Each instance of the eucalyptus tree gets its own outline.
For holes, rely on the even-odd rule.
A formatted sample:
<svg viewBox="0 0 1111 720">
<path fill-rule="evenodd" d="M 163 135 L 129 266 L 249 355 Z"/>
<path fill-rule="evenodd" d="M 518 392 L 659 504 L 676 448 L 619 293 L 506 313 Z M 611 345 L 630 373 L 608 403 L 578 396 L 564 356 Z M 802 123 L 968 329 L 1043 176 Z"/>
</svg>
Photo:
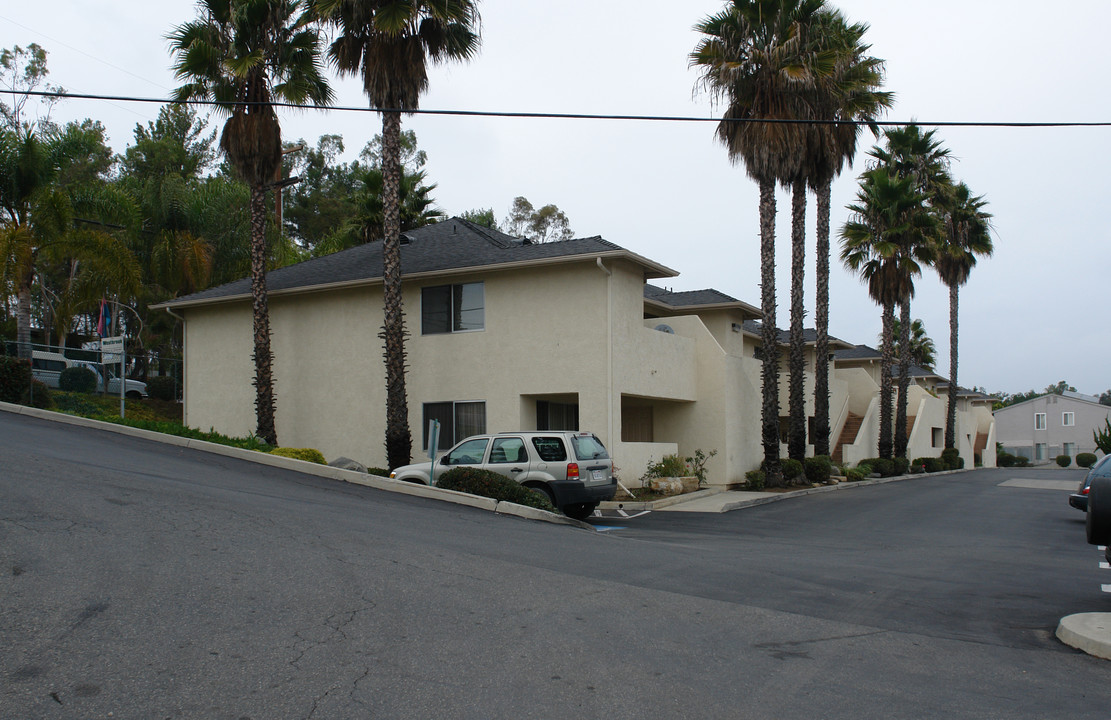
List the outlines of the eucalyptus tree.
<svg viewBox="0 0 1111 720">
<path fill-rule="evenodd" d="M 220 149 L 234 169 L 250 188 L 251 234 L 251 270 L 257 435 L 269 444 L 277 444 L 266 275 L 266 190 L 275 185 L 281 170 L 281 132 L 274 102 L 321 106 L 331 103 L 332 92 L 322 70 L 321 52 L 322 36 L 299 0 L 199 0 L 199 17 L 174 29 L 168 36 L 175 59 L 173 68 L 182 85 L 174 92 L 174 101 L 217 101 L 217 110 L 227 116 L 220 138 Z"/>
<path fill-rule="evenodd" d="M 956 401 L 958 388 L 958 313 L 959 288 L 966 283 L 978 258 L 991 256 L 993 249 L 990 220 L 991 215 L 984 210 L 987 203 L 982 196 L 974 196 L 968 186 L 963 182 L 945 189 L 936 200 L 935 205 L 942 223 L 942 237 L 934 267 L 949 291 L 950 309 L 950 355 L 949 392 L 945 436 L 945 448 L 954 448 L 956 432 Z"/>
<path fill-rule="evenodd" d="M 783 483 L 780 463 L 778 337 L 776 323 L 775 272 L 775 183 L 794 183 L 802 174 L 808 131 L 798 123 L 805 93 L 812 87 L 817 70 L 808 42 L 807 29 L 823 8 L 823 0 L 730 0 L 721 11 L 704 19 L 693 28 L 702 35 L 688 61 L 699 70 L 701 86 L 726 107 L 716 133 L 734 163 L 743 163 L 749 176 L 760 185 L 761 340 L 762 372 L 762 437 L 765 475 L 770 486 Z"/>
<path fill-rule="evenodd" d="M 833 181 L 841 172 L 846 162 L 851 167 L 857 151 L 857 141 L 862 125 L 869 125 L 877 137 L 880 131 L 873 123 L 894 101 L 894 93 L 881 90 L 885 74 L 883 61 L 868 54 L 871 46 L 862 42 L 869 25 L 862 23 L 849 23 L 838 10 L 831 9 L 821 17 L 822 23 L 818 33 L 823 42 L 837 51 L 831 81 L 823 85 L 824 92 L 815 99 L 813 106 L 815 117 L 825 123 L 812 126 L 808 147 L 810 168 L 809 179 L 816 196 L 816 224 L 815 365 L 813 443 L 815 455 L 830 455 L 829 382 L 829 282 L 831 191 Z"/>
<path fill-rule="evenodd" d="M 841 229 L 842 247 L 841 258 L 846 268 L 859 274 L 873 300 L 882 307 L 882 321 L 879 456 L 885 458 L 893 457 L 892 420 L 892 382 L 894 310 L 896 304 L 907 302 L 914 293 L 913 279 L 921 274 L 923 264 L 933 260 L 933 246 L 927 240 L 935 232 L 936 220 L 930 213 L 922 211 L 926 199 L 912 178 L 899 177 L 883 166 L 865 172 L 862 176 L 856 202 L 847 207 L 853 214 Z"/>
<path fill-rule="evenodd" d="M 399 187 L 401 183 L 400 144 L 402 113 L 418 109 L 421 94 L 428 88 L 428 68 L 431 63 L 468 60 L 476 54 L 480 44 L 477 0 L 312 0 L 315 12 L 334 26 L 337 34 L 329 49 L 330 58 L 342 75 L 360 75 L 369 103 L 382 114 L 383 230 L 383 328 L 381 334 L 385 348 L 386 384 L 386 439 L 387 460 L 390 468 L 410 463 L 412 445 L 405 385 L 405 329 L 401 287 Z"/>
</svg>

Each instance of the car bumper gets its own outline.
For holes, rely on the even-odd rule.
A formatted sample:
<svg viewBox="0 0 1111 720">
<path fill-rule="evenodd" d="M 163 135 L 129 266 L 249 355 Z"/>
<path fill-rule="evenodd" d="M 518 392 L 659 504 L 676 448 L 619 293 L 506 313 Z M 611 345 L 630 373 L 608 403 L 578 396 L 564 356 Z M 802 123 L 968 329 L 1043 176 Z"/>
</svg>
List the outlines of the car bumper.
<svg viewBox="0 0 1111 720">
<path fill-rule="evenodd" d="M 597 503 L 610 500 L 616 495 L 617 481 L 614 477 L 610 482 L 589 485 L 576 481 L 552 482 L 550 486 L 555 495 L 557 506 L 561 508 L 568 505 L 587 503 Z"/>
<path fill-rule="evenodd" d="M 1069 505 L 1081 511 L 1086 512 L 1088 507 L 1088 497 L 1089 496 L 1077 493 L 1069 494 Z"/>
</svg>

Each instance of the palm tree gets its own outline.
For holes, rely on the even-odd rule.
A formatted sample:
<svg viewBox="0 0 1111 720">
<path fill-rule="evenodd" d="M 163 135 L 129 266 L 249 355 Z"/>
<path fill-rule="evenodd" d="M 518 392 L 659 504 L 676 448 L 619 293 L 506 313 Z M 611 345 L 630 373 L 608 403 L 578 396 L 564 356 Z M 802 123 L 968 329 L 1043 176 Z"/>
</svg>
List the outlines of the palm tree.
<svg viewBox="0 0 1111 720">
<path fill-rule="evenodd" d="M 910 324 L 909 343 L 908 347 L 910 359 L 920 367 L 933 370 L 936 359 L 936 348 L 932 339 L 928 336 L 921 319 L 915 319 Z M 894 334 L 901 339 L 903 322 L 896 318 L 894 328 Z M 896 340 L 896 355 L 901 353 L 901 340 Z"/>
<path fill-rule="evenodd" d="M 382 112 L 382 168 L 384 183 L 383 290 L 384 322 L 381 334 L 385 348 L 387 397 L 386 450 L 390 469 L 410 463 L 412 446 L 405 385 L 405 331 L 401 286 L 399 186 L 401 182 L 400 147 L 401 113 L 418 108 L 420 95 L 428 88 L 428 63 L 473 58 L 479 47 L 479 16 L 476 0 L 313 0 L 314 11 L 335 25 L 338 33 L 330 48 L 330 58 L 341 74 L 360 75 L 371 106 Z"/>
<path fill-rule="evenodd" d="M 73 124 L 62 130 L 47 127 L 39 131 L 30 126 L 0 130 L 0 275 L 16 292 L 17 347 L 20 357 L 31 358 L 31 338 L 32 290 L 41 256 L 52 253 L 61 253 L 66 241 L 74 239 L 75 197 L 57 183 L 61 174 L 71 163 L 95 150 L 96 137 Z"/>
<path fill-rule="evenodd" d="M 801 177 L 807 134 L 804 126 L 790 122 L 802 118 L 805 92 L 813 87 L 819 73 L 805 32 L 823 7 L 823 0 L 730 0 L 722 11 L 699 22 L 694 29 L 703 35 L 690 57 L 690 64 L 701 71 L 700 84 L 727 107 L 716 132 L 734 162 L 743 162 L 749 176 L 760 185 L 760 238 L 762 334 L 762 440 L 764 451 L 764 469 L 769 486 L 781 484 L 779 421 L 779 382 L 775 295 L 775 183 L 780 182 L 794 183 Z"/>
<path fill-rule="evenodd" d="M 894 102 L 894 93 L 879 90 L 884 78 L 884 62 L 867 54 L 871 47 L 861 42 L 869 26 L 862 23 L 850 24 L 838 10 L 831 10 L 823 16 L 824 23 L 819 35 L 838 51 L 832 80 L 826 87 L 832 92 L 825 93 L 814 103 L 816 119 L 839 123 L 812 126 L 809 152 L 813 158 L 810 182 L 816 196 L 816 252 L 814 424 L 812 438 L 815 455 L 830 455 L 828 339 L 829 311 L 829 276 L 831 191 L 833 179 L 839 175 L 846 161 L 851 166 L 856 153 L 860 122 L 871 123 Z M 878 129 L 872 125 L 873 134 L 879 135 Z"/>
<path fill-rule="evenodd" d="M 281 167 L 280 125 L 272 103 L 278 101 L 300 105 L 324 106 L 331 102 L 332 93 L 321 67 L 321 37 L 299 0 L 199 0 L 201 18 L 177 27 L 169 35 L 176 77 L 186 82 L 174 92 L 174 101 L 215 100 L 219 111 L 228 115 L 220 139 L 220 147 L 234 169 L 250 187 L 251 235 L 250 269 L 252 292 L 257 435 L 269 444 L 277 444 L 266 276 L 267 246 L 265 193 L 277 180 Z"/>
<path fill-rule="evenodd" d="M 848 207 L 855 214 L 841 229 L 842 247 L 841 258 L 846 268 L 859 273 L 874 301 L 882 307 L 882 326 L 879 457 L 891 458 L 893 454 L 892 427 L 892 368 L 894 352 L 894 306 L 907 301 L 914 293 L 913 278 L 921 274 L 921 263 L 932 260 L 932 247 L 923 240 L 932 235 L 935 222 L 932 215 L 923 211 L 924 197 L 912 179 L 899 177 L 882 166 L 866 172 L 862 175 L 856 203 Z"/>
<path fill-rule="evenodd" d="M 987 203 L 982 196 L 975 196 L 963 181 L 940 195 L 936 203 L 943 226 L 943 238 L 934 267 L 949 290 L 950 308 L 950 362 L 949 393 L 945 437 L 945 449 L 955 448 L 958 357 L 958 288 L 966 283 L 978 257 L 989 257 L 994 250 L 990 234 L 990 214 L 983 210 Z"/>
</svg>

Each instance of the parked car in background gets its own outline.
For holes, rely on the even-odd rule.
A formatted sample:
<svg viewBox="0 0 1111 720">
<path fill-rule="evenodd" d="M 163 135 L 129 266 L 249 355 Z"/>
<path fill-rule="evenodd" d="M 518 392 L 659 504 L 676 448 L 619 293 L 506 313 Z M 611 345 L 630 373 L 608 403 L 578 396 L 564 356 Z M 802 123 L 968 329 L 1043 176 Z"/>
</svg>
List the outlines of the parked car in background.
<svg viewBox="0 0 1111 720">
<path fill-rule="evenodd" d="M 42 382 L 49 388 L 58 389 L 61 372 L 70 367 L 83 367 L 93 372 L 97 379 L 97 390 L 106 390 L 101 368 L 106 369 L 108 374 L 107 394 L 118 395 L 120 391 L 120 380 L 112 370 L 112 365 L 100 365 L 91 361 L 69 358 L 60 353 L 37 351 L 32 352 L 32 373 L 34 378 Z M 148 396 L 147 388 L 144 382 L 131 379 L 124 379 L 124 396 L 135 399 Z"/>
<path fill-rule="evenodd" d="M 450 449 L 434 463 L 430 461 L 399 467 L 390 473 L 391 478 L 428 485 L 433 474 L 439 476 L 455 467 L 463 466 L 479 468 L 499 473 L 547 497 L 553 505 L 570 517 L 582 519 L 592 514 L 600 502 L 614 498 L 617 485 L 613 473 L 613 463 L 601 441 L 591 432 L 553 431 L 526 431 L 474 436 L 467 438 Z"/>
<path fill-rule="evenodd" d="M 1092 481 L 1098 477 L 1111 477 L 1111 455 L 1105 455 L 1090 469 L 1086 476 L 1081 482 L 1078 488 L 1077 492 L 1069 495 L 1069 506 L 1087 512 L 1090 490 Z"/>
</svg>

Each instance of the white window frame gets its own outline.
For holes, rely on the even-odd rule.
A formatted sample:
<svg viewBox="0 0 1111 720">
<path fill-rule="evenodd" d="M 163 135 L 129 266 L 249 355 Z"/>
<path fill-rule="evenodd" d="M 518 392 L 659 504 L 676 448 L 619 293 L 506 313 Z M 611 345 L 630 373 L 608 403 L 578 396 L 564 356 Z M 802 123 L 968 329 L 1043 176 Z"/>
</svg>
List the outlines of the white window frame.
<svg viewBox="0 0 1111 720">
<path fill-rule="evenodd" d="M 1062 427 L 1070 427 L 1075 426 L 1075 412 L 1062 412 Z"/>
<path fill-rule="evenodd" d="M 1047 413 L 1035 413 L 1034 418 L 1034 430 L 1045 430 L 1047 426 Z"/>
</svg>

